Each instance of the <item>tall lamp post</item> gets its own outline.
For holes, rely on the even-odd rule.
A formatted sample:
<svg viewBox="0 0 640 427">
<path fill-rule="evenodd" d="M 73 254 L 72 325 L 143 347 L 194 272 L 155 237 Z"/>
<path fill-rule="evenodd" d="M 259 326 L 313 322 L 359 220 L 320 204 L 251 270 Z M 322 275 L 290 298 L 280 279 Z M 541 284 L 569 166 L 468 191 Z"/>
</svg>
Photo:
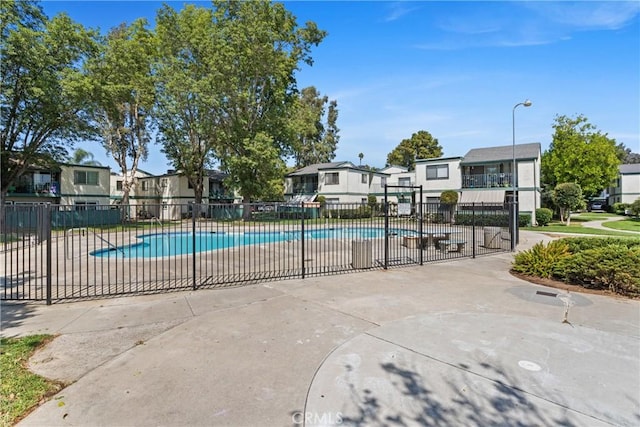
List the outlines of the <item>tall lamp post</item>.
<svg viewBox="0 0 640 427">
<path fill-rule="evenodd" d="M 515 111 L 518 106 L 530 107 L 533 103 L 528 99 L 523 102 L 517 104 L 513 107 L 512 114 L 512 130 L 513 134 L 512 155 L 513 164 L 512 165 L 512 219 L 511 242 L 511 252 L 515 251 L 516 247 L 517 225 L 518 221 L 516 199 L 516 182 L 517 174 L 516 170 L 515 135 Z"/>
</svg>

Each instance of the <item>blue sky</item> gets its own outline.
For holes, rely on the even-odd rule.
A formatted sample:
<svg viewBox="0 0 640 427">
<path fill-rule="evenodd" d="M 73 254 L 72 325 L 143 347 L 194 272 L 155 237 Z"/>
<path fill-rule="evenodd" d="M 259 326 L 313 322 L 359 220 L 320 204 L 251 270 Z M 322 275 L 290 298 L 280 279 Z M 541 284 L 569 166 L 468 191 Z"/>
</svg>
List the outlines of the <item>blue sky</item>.
<svg viewBox="0 0 640 427">
<path fill-rule="evenodd" d="M 471 148 L 512 144 L 512 107 L 526 99 L 533 101 L 531 108 L 517 107 L 515 120 L 517 143 L 540 142 L 543 150 L 547 149 L 553 134 L 552 124 L 556 115 L 584 115 L 599 129 L 636 152 L 640 152 L 640 2 L 592 1 L 566 2 L 500 2 L 424 1 L 383 2 L 292 1 L 284 3 L 301 25 L 310 20 L 329 33 L 322 44 L 313 50 L 314 66 L 303 66 L 297 74 L 298 88 L 312 85 L 338 103 L 340 136 L 335 160 L 359 163 L 358 154 L 364 153 L 363 163 L 383 168 L 388 153 L 403 139 L 420 130 L 426 130 L 439 140 L 445 156 L 462 156 Z M 146 17 L 152 24 L 160 2 L 144 1 L 117 2 L 101 1 L 46 1 L 41 4 L 49 17 L 62 11 L 87 27 L 98 27 L 104 32 L 122 22 L 130 22 L 139 17 Z M 153 147 L 149 160 L 140 168 L 160 174 L 170 167 L 158 147 Z M 98 145 L 83 144 L 101 163 L 117 168 Z M 185 2 L 166 2 L 179 10 Z M 189 2 L 209 7 L 210 2 Z"/>
</svg>

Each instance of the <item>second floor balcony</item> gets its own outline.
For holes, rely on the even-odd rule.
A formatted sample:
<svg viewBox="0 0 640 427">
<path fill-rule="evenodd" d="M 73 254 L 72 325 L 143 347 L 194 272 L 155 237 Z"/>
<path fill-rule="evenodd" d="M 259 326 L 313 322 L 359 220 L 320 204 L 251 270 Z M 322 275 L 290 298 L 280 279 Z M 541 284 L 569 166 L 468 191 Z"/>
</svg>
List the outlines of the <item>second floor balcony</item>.
<svg viewBox="0 0 640 427">
<path fill-rule="evenodd" d="M 317 193 L 318 189 L 318 187 L 317 183 L 294 183 L 292 188 L 293 190 L 293 194 L 313 194 Z"/>
<path fill-rule="evenodd" d="M 512 175 L 511 173 L 491 173 L 487 174 L 480 174 L 462 175 L 462 188 L 490 188 L 501 187 L 508 188 L 513 186 Z"/>
<path fill-rule="evenodd" d="M 60 197 L 60 184 L 57 182 L 42 183 L 38 184 L 26 183 L 21 183 L 19 182 L 14 185 L 9 187 L 8 191 L 8 195 L 34 196 L 53 197 Z"/>
</svg>

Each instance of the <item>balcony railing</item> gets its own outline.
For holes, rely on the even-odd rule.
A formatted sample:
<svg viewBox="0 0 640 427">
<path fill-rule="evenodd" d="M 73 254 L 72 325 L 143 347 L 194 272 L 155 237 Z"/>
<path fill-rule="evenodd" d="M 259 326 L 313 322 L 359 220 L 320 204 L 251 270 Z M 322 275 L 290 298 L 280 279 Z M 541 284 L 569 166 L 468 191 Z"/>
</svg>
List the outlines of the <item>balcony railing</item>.
<svg viewBox="0 0 640 427">
<path fill-rule="evenodd" d="M 209 194 L 209 199 L 212 200 L 233 200 L 235 196 L 234 195 L 233 193 L 221 191 L 210 191 Z"/>
<path fill-rule="evenodd" d="M 318 189 L 318 185 L 317 184 L 305 183 L 295 183 L 297 184 L 293 184 L 293 193 L 296 194 L 312 194 L 317 193 Z"/>
<path fill-rule="evenodd" d="M 503 187 L 508 188 L 513 186 L 512 178 L 512 174 L 508 173 L 501 173 L 497 174 L 482 174 L 462 175 L 462 188 L 488 188 Z"/>
<path fill-rule="evenodd" d="M 8 195 L 34 195 L 41 196 L 58 197 L 60 194 L 60 186 L 58 182 L 50 182 L 52 183 L 32 184 L 25 184 L 19 183 L 14 186 L 9 188 Z"/>
</svg>

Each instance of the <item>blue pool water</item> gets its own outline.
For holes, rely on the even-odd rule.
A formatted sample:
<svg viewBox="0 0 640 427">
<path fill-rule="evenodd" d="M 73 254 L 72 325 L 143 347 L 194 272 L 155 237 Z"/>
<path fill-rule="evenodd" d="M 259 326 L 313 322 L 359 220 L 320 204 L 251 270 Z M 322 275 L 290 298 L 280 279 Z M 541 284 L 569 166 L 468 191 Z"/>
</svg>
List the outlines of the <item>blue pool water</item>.
<svg viewBox="0 0 640 427">
<path fill-rule="evenodd" d="M 131 245 L 108 248 L 93 251 L 89 254 L 97 257 L 144 258 L 162 257 L 189 254 L 193 252 L 193 234 L 189 232 L 172 232 L 141 235 L 136 237 L 142 241 Z M 239 246 L 274 243 L 301 239 L 301 231 L 274 231 L 272 232 L 249 232 L 233 233 L 201 232 L 195 234 L 195 251 L 200 252 Z M 355 239 L 378 238 L 384 237 L 384 228 L 328 228 L 326 229 L 317 229 L 305 231 L 305 239 Z M 414 230 L 394 229 L 389 232 L 398 235 L 414 235 Z"/>
</svg>

